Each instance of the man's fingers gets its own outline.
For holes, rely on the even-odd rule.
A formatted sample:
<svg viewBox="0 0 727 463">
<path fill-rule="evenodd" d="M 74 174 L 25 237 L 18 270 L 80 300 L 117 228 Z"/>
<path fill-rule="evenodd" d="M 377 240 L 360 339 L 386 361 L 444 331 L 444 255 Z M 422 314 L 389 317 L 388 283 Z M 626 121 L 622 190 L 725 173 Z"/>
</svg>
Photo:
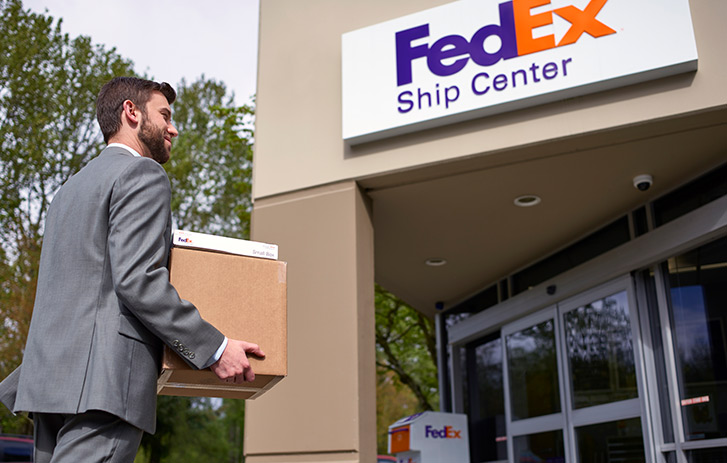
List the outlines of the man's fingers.
<svg viewBox="0 0 727 463">
<path fill-rule="evenodd" d="M 252 354 L 258 357 L 265 357 L 265 353 L 261 350 L 259 346 L 256 344 L 249 343 L 244 349 L 246 353 Z"/>
<path fill-rule="evenodd" d="M 241 374 L 233 376 L 233 377 L 225 381 L 228 382 L 238 384 L 242 384 L 246 382 L 251 382 L 255 380 L 255 375 L 251 368 Z"/>
<path fill-rule="evenodd" d="M 254 381 L 255 375 L 250 365 L 248 358 L 248 354 L 260 357 L 265 357 L 265 353 L 260 348 L 257 344 L 230 339 L 220 359 L 211 366 L 212 371 L 222 380 L 237 384 Z"/>
</svg>

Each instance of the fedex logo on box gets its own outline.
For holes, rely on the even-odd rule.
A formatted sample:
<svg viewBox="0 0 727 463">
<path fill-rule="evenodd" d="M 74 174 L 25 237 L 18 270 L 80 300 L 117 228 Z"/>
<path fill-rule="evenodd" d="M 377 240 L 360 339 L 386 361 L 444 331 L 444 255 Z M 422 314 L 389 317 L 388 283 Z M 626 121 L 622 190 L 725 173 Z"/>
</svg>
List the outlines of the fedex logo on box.
<svg viewBox="0 0 727 463">
<path fill-rule="evenodd" d="M 513 110 L 695 70 L 697 66 L 697 53 L 688 0 L 460 0 L 347 33 L 342 36 L 342 137 L 353 144 Z"/>
<path fill-rule="evenodd" d="M 413 82 L 411 61 L 420 58 L 426 58 L 427 66 L 432 73 L 439 76 L 448 76 L 456 73 L 463 69 L 470 59 L 480 66 L 490 66 L 503 59 L 508 59 L 556 47 L 554 34 L 533 38 L 533 30 L 553 23 L 553 13 L 571 22 L 570 30 L 558 41 L 557 47 L 575 43 L 585 32 L 595 38 L 616 33 L 616 31 L 595 18 L 608 0 L 591 0 L 587 7 L 581 10 L 572 5 L 532 14 L 534 8 L 551 4 L 551 0 L 513 0 L 499 4 L 500 24 L 486 25 L 475 32 L 469 40 L 457 34 L 445 36 L 437 40 L 430 46 L 426 44 L 411 46 L 414 40 L 429 37 L 429 23 L 397 32 L 396 38 L 397 86 Z M 488 51 L 485 46 L 485 41 L 491 37 L 498 37 L 501 46 L 495 51 Z"/>
<path fill-rule="evenodd" d="M 461 439 L 461 430 L 456 430 L 451 426 L 445 426 L 440 429 L 435 429 L 433 426 L 427 425 L 425 427 L 425 437 L 428 438 L 441 439 L 439 438 L 450 439 Z"/>
</svg>

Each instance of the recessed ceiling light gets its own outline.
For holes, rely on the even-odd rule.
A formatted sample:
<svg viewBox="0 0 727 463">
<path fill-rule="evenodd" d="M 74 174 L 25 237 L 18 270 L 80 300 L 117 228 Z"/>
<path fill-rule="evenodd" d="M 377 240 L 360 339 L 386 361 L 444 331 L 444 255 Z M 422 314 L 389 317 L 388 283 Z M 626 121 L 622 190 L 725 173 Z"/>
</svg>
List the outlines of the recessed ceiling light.
<svg viewBox="0 0 727 463">
<path fill-rule="evenodd" d="M 431 258 L 424 261 L 427 266 L 437 267 L 445 265 L 447 263 L 446 259 L 440 258 Z"/>
<path fill-rule="evenodd" d="M 537 205 L 541 202 L 541 197 L 534 195 L 524 195 L 515 199 L 514 202 L 515 205 L 521 207 L 531 207 Z"/>
</svg>

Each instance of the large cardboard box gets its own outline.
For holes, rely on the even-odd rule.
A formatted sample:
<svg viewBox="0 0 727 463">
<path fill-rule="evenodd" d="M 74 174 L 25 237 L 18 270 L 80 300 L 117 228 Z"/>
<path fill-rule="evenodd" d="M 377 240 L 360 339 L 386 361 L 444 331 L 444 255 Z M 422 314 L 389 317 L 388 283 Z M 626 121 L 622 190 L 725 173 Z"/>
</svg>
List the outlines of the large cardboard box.
<svg viewBox="0 0 727 463">
<path fill-rule="evenodd" d="M 161 376 L 158 382 L 158 394 L 165 395 L 253 399 L 264 393 L 287 375 L 287 301 L 286 262 L 186 248 L 176 247 L 171 249 L 170 266 L 170 279 L 182 298 L 194 303 L 203 317 L 229 338 L 257 343 L 266 354 L 264 359 L 249 357 L 256 379 L 252 382 L 239 385 L 223 382 L 210 370 L 194 370 L 172 350 L 165 346 Z"/>
</svg>

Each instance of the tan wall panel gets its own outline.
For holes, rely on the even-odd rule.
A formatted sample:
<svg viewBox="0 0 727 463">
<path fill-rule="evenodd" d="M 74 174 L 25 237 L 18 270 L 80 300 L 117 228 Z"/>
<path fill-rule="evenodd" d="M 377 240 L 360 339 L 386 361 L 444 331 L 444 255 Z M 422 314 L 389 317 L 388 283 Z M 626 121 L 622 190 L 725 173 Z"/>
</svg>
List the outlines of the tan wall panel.
<svg viewBox="0 0 727 463">
<path fill-rule="evenodd" d="M 357 186 L 355 200 L 356 225 L 358 232 L 358 238 L 356 242 L 357 287 L 358 315 L 357 338 L 358 346 L 358 424 L 359 456 L 362 463 L 375 461 L 377 450 L 376 384 L 375 347 L 374 252 L 374 236 L 372 201 Z"/>
<path fill-rule="evenodd" d="M 371 0 L 364 2 L 322 0 L 301 2 L 297 0 L 266 0 L 261 3 L 260 46 L 254 197 L 259 198 L 347 179 L 358 179 L 445 161 L 496 152 L 522 146 L 661 119 L 727 105 L 727 62 L 724 58 L 724 45 L 727 41 L 727 28 L 721 26 L 727 17 L 727 1 L 695 0 L 691 2 L 692 14 L 699 55 L 699 71 L 691 73 L 472 121 L 364 145 L 350 150 L 341 139 L 341 98 L 340 41 L 342 33 L 446 3 L 439 0 Z"/>
<path fill-rule="evenodd" d="M 339 453 L 355 461 L 372 459 L 375 452 L 375 394 L 373 280 L 373 231 L 368 207 L 354 181 L 256 202 L 253 218 L 252 239 L 279 244 L 280 259 L 288 262 L 288 377 L 265 395 L 246 405 L 245 451 L 248 456 L 276 461 L 308 461 L 309 456 Z"/>
</svg>

